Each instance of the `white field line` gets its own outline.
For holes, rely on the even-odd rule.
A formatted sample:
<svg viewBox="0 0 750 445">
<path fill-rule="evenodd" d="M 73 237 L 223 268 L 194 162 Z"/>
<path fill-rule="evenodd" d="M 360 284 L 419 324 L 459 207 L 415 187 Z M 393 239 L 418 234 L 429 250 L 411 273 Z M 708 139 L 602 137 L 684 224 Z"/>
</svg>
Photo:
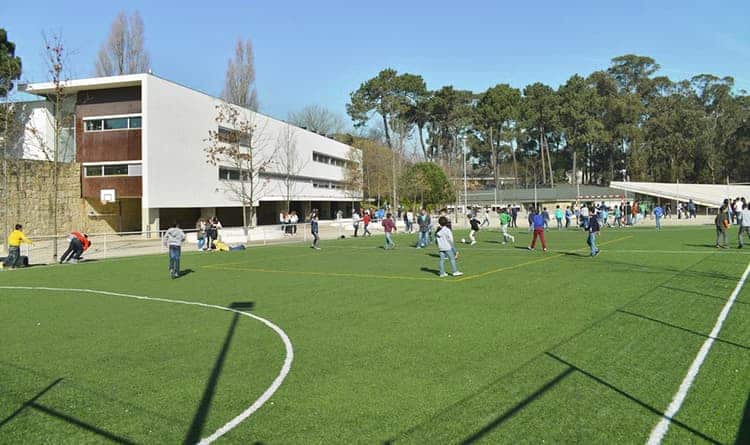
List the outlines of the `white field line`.
<svg viewBox="0 0 750 445">
<path fill-rule="evenodd" d="M 195 302 L 134 295 L 99 290 L 67 288 L 34 287 L 28 286 L 0 286 L 0 289 L 19 290 L 36 290 L 66 292 L 77 292 L 97 294 L 168 303 L 189 305 L 228 311 L 252 318 L 264 324 L 275 332 L 281 339 L 284 344 L 286 356 L 281 370 L 272 383 L 258 399 L 250 406 L 212 434 L 201 440 L 198 444 L 210 444 L 237 426 L 265 404 L 279 388 L 290 371 L 294 355 L 292 343 L 286 333 L 279 327 L 267 319 L 245 312 L 221 306 Z"/>
<path fill-rule="evenodd" d="M 749 263 L 731 295 L 722 310 L 712 330 L 700 349 L 672 401 L 659 422 L 652 431 L 647 442 L 648 445 L 656 445 L 660 444 L 667 432 L 672 420 L 679 410 L 703 363 L 706 358 L 726 319 L 750 272 L 750 263 Z"/>
</svg>

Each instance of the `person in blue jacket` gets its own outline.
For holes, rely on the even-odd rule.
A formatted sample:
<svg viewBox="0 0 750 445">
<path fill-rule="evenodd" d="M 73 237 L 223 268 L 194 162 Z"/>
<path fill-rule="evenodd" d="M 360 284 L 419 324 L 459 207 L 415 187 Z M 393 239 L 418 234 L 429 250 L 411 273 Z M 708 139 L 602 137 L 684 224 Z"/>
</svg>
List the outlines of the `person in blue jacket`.
<svg viewBox="0 0 750 445">
<path fill-rule="evenodd" d="M 655 216 L 656 229 L 657 231 L 661 230 L 661 220 L 664 214 L 664 212 L 661 206 L 657 205 L 653 210 L 654 218 Z"/>
</svg>

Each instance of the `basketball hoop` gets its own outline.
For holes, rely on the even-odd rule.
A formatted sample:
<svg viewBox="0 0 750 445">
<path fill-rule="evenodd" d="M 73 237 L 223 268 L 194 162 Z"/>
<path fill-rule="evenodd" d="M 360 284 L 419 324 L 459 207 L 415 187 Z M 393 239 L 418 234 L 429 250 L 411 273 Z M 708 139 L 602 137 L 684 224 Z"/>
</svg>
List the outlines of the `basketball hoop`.
<svg viewBox="0 0 750 445">
<path fill-rule="evenodd" d="M 109 203 L 114 203 L 116 200 L 116 191 L 113 189 L 103 189 L 101 190 L 100 191 L 100 200 L 103 206 Z"/>
</svg>

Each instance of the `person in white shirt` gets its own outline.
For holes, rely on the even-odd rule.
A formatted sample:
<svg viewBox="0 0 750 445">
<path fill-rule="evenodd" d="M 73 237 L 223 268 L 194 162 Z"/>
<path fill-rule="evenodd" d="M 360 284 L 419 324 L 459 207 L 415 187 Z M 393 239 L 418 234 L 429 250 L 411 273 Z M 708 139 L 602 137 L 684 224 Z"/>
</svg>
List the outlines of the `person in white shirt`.
<svg viewBox="0 0 750 445">
<path fill-rule="evenodd" d="M 458 270 L 454 253 L 455 249 L 453 235 L 451 229 L 447 227 L 448 221 L 446 217 L 442 216 L 438 219 L 439 227 L 435 234 L 439 251 L 440 259 L 439 265 L 440 277 L 445 277 L 449 275 L 445 272 L 445 267 L 444 263 L 447 258 L 449 260 L 452 268 L 452 276 L 460 276 L 464 274 Z"/>
<path fill-rule="evenodd" d="M 746 203 L 742 203 L 740 212 L 738 214 L 738 222 L 739 226 L 738 233 L 738 248 L 743 248 L 744 243 L 743 240 L 743 235 L 748 235 L 750 238 L 750 209 L 746 208 L 748 207 Z"/>
<path fill-rule="evenodd" d="M 360 220 L 360 216 L 356 210 L 355 210 L 352 215 L 352 220 L 354 231 L 354 237 L 357 237 L 358 235 L 359 224 Z"/>
<path fill-rule="evenodd" d="M 169 265 L 170 275 L 172 279 L 178 278 L 180 275 L 180 268 L 181 246 L 185 239 L 185 233 L 180 229 L 179 225 L 176 221 L 169 230 L 166 231 L 163 237 L 163 243 L 169 250 Z"/>
<path fill-rule="evenodd" d="M 582 222 L 581 226 L 586 230 L 588 230 L 589 216 L 589 210 L 587 206 L 585 205 L 581 205 L 580 210 L 580 216 L 582 220 Z"/>
</svg>

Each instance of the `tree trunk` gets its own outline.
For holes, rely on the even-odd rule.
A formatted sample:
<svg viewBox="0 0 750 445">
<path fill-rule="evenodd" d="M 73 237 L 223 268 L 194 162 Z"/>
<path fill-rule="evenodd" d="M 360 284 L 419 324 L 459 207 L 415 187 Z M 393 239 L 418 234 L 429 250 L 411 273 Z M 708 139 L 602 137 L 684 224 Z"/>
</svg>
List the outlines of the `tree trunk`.
<svg viewBox="0 0 750 445">
<path fill-rule="evenodd" d="M 538 143 L 539 153 L 541 157 L 541 164 L 542 162 L 541 168 L 543 176 L 543 180 L 542 184 L 546 184 L 547 183 L 546 172 L 546 168 L 544 148 L 542 141 L 543 127 L 539 127 L 540 133 Z"/>
<path fill-rule="evenodd" d="M 498 187 L 498 170 L 497 163 L 498 165 L 497 158 L 497 149 L 494 143 L 493 138 L 493 129 L 494 128 L 490 127 L 489 141 L 491 150 L 491 161 L 493 172 L 493 179 L 496 190 Z"/>
<path fill-rule="evenodd" d="M 578 183 L 577 176 L 577 152 L 575 148 L 573 148 L 572 173 L 571 182 L 571 183 L 575 185 Z"/>
<path fill-rule="evenodd" d="M 418 125 L 419 140 L 422 151 L 426 161 L 430 161 L 432 159 L 428 155 L 423 136 L 423 127 L 422 125 Z"/>
<path fill-rule="evenodd" d="M 514 185 L 516 189 L 518 186 L 518 171 L 516 158 L 515 151 L 515 145 L 517 145 L 517 140 L 514 139 L 514 140 L 511 145 L 512 160 L 513 164 L 514 178 Z"/>
<path fill-rule="evenodd" d="M 387 146 L 392 150 L 393 149 L 390 135 L 389 128 L 386 115 L 382 116 L 384 127 L 384 129 Z"/>
<path fill-rule="evenodd" d="M 554 181 L 552 163 L 551 158 L 550 151 L 547 139 L 545 135 L 542 135 L 543 140 L 546 148 L 547 156 L 549 171 L 549 175 L 551 187 L 554 187 Z"/>
</svg>

